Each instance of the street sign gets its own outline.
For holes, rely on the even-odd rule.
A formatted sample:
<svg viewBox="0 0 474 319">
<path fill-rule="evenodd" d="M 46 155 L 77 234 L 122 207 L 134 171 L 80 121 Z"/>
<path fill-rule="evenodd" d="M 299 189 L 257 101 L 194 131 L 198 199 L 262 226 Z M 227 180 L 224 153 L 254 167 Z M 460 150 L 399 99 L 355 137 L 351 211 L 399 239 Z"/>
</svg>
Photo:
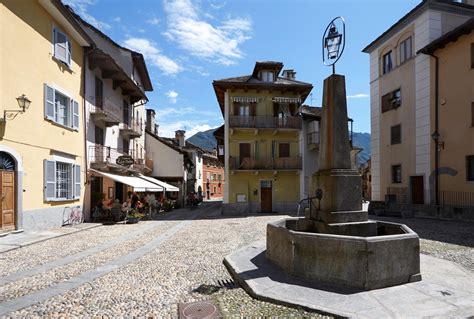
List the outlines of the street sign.
<svg viewBox="0 0 474 319">
<path fill-rule="evenodd" d="M 116 163 L 119 165 L 124 166 L 129 166 L 133 164 L 134 164 L 134 160 L 131 156 L 127 155 L 122 155 L 124 156 L 120 156 L 116 159 Z"/>
</svg>

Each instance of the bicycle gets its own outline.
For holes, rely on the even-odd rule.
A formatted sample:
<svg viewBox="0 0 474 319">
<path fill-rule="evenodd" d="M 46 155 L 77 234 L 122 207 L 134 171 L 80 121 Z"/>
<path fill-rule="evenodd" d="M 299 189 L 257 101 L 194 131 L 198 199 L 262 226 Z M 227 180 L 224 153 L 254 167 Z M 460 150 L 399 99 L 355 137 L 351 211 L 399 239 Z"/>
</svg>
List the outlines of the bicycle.
<svg viewBox="0 0 474 319">
<path fill-rule="evenodd" d="M 72 207 L 67 206 L 64 210 L 63 215 L 63 226 L 70 225 L 74 226 L 75 225 L 83 223 L 84 219 L 84 217 L 80 206 L 76 206 Z M 68 208 L 70 209 L 69 214 L 66 215 L 65 213 Z M 65 214 L 68 219 L 65 220 Z"/>
</svg>

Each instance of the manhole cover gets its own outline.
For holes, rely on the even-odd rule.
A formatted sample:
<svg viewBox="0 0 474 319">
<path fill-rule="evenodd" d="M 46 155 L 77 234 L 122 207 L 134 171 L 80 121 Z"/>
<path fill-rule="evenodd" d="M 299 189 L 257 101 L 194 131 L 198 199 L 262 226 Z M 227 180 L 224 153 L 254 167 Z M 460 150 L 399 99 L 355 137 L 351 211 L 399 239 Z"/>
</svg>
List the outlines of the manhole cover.
<svg viewBox="0 0 474 319">
<path fill-rule="evenodd" d="M 188 319 L 193 318 L 199 319 L 204 318 L 217 318 L 222 317 L 217 307 L 213 303 L 212 301 L 200 301 L 198 302 L 184 303 L 180 303 L 178 307 L 179 311 L 179 318 L 184 318 Z"/>
</svg>

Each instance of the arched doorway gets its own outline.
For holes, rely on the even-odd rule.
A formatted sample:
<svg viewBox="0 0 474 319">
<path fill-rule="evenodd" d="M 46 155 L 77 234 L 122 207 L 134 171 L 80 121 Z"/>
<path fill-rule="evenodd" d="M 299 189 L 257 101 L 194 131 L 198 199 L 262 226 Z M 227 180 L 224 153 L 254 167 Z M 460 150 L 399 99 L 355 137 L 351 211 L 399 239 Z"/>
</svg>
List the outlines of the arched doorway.
<svg viewBox="0 0 474 319">
<path fill-rule="evenodd" d="M 16 195 L 15 176 L 16 166 L 14 158 L 9 154 L 0 150 L 0 187 L 1 191 L 0 220 L 0 231 L 6 231 L 15 229 L 15 220 L 16 214 L 15 210 L 16 206 Z"/>
</svg>

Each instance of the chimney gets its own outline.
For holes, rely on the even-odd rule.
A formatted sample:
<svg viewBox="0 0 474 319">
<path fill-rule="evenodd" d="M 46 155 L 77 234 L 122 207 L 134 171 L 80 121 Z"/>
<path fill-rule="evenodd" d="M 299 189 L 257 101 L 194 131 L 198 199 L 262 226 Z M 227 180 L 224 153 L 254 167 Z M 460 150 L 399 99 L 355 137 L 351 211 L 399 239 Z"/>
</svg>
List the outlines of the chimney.
<svg viewBox="0 0 474 319">
<path fill-rule="evenodd" d="M 146 129 L 156 134 L 155 129 L 155 111 L 152 109 L 146 109 Z"/>
<path fill-rule="evenodd" d="M 212 154 L 216 157 L 218 156 L 217 149 L 218 148 L 213 148 Z"/>
<path fill-rule="evenodd" d="M 184 147 L 185 143 L 184 144 L 185 138 L 185 131 L 183 130 L 178 130 L 176 131 L 175 132 L 175 140 L 178 146 L 180 147 Z"/>
<path fill-rule="evenodd" d="M 158 124 L 154 124 L 154 128 L 153 133 L 156 135 L 158 135 L 159 125 Z"/>
<path fill-rule="evenodd" d="M 288 70 L 284 70 L 282 74 L 284 78 L 292 80 L 295 80 L 296 76 L 296 72 L 292 69 L 286 69 Z"/>
</svg>

